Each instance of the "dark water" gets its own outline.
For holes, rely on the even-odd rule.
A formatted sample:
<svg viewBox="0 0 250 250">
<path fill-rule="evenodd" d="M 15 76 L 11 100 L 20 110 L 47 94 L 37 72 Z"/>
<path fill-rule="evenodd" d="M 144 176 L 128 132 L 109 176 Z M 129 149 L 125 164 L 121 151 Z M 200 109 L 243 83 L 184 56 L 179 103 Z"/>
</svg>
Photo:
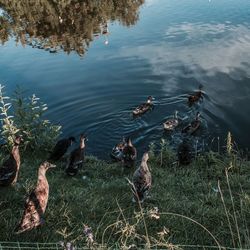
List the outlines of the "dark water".
<svg viewBox="0 0 250 250">
<path fill-rule="evenodd" d="M 170 134 L 163 133 L 162 121 L 171 116 L 177 109 L 185 124 L 189 122 L 198 110 L 202 113 L 202 129 L 192 140 L 201 144 L 210 144 L 213 139 L 219 136 L 223 144 L 227 131 L 231 131 L 238 144 L 241 148 L 249 147 L 250 140 L 248 136 L 250 124 L 250 0 L 191 0 L 169 1 L 161 0 L 133 1 L 78 1 L 86 4 L 67 3 L 57 6 L 49 1 L 39 1 L 29 6 L 29 1 L 8 1 L 0 0 L 0 5 L 4 11 L 0 12 L 1 19 L 0 38 L 3 44 L 0 48 L 0 82 L 6 85 L 7 92 L 11 93 L 17 84 L 27 90 L 27 94 L 36 93 L 49 107 L 48 118 L 63 126 L 64 135 L 76 135 L 83 131 L 89 135 L 88 152 L 104 158 L 116 142 L 123 136 L 131 136 L 140 153 L 153 141 L 159 142 L 162 137 L 174 145 L 182 139 L 181 128 Z M 139 118 L 133 119 L 131 112 L 134 107 L 145 100 L 149 94 L 156 98 L 154 110 Z M 205 97 L 201 103 L 190 108 L 187 104 L 187 94 L 198 88 L 199 84 L 204 85 Z"/>
</svg>

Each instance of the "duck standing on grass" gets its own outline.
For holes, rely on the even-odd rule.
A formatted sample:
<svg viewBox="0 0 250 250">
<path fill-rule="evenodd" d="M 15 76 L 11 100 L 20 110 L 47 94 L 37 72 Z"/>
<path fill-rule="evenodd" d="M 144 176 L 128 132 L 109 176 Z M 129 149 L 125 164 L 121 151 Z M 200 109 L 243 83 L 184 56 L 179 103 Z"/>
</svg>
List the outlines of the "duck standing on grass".
<svg viewBox="0 0 250 250">
<path fill-rule="evenodd" d="M 143 155 L 140 167 L 136 170 L 133 176 L 133 185 L 132 189 L 134 196 L 133 200 L 134 202 L 138 200 L 138 201 L 142 203 L 145 200 L 146 196 L 147 196 L 152 184 L 152 180 L 151 173 L 149 170 L 147 163 L 149 156 L 147 152 Z"/>
<path fill-rule="evenodd" d="M 68 166 L 66 169 L 66 173 L 70 176 L 73 176 L 77 174 L 78 170 L 82 165 L 84 160 L 85 154 L 85 145 L 86 135 L 85 137 L 82 133 L 80 136 L 80 143 L 79 147 L 73 150 L 70 155 L 70 158 Z"/>
<path fill-rule="evenodd" d="M 128 137 L 126 140 L 126 144 L 124 148 L 123 149 L 123 157 L 122 159 L 124 168 L 125 167 L 130 168 L 134 166 L 137 156 L 137 151 L 135 147 L 134 147 L 132 143 L 131 138 Z"/>
<path fill-rule="evenodd" d="M 169 119 L 163 123 L 164 129 L 168 131 L 172 131 L 179 125 L 178 112 L 179 111 L 175 111 L 175 114 L 173 118 L 171 119 Z"/>
<path fill-rule="evenodd" d="M 19 234 L 25 231 L 30 230 L 44 223 L 45 222 L 43 217 L 45 212 L 48 200 L 49 194 L 49 185 L 46 176 L 46 171 L 50 168 L 52 168 L 57 167 L 48 162 L 45 162 L 40 165 L 38 172 L 38 179 L 36 188 L 31 192 L 25 203 L 25 208 L 21 221 L 15 230 L 15 233 Z"/>
<path fill-rule="evenodd" d="M 151 96 L 148 96 L 147 100 L 148 101 L 144 103 L 139 105 L 139 106 L 134 109 L 136 110 L 133 110 L 133 115 L 135 116 L 143 114 L 149 110 L 153 107 L 153 102 L 151 102 L 155 99 Z"/>
<path fill-rule="evenodd" d="M 48 160 L 51 161 L 57 161 L 61 159 L 67 151 L 69 147 L 74 143 L 72 142 L 76 142 L 75 138 L 73 137 L 68 137 L 70 138 L 65 138 L 58 141 L 55 146 Z"/>
<path fill-rule="evenodd" d="M 0 169 L 0 186 L 7 186 L 12 184 L 13 186 L 17 181 L 18 175 L 21 163 L 20 158 L 19 146 L 22 140 L 22 138 L 21 136 L 17 136 L 14 142 L 14 145 L 10 154 L 9 158 L 3 163 L 1 168 Z"/>
<path fill-rule="evenodd" d="M 187 165 L 191 163 L 192 159 L 192 148 L 187 138 L 185 138 L 182 143 L 178 146 L 177 153 L 179 164 L 180 165 Z"/>
<path fill-rule="evenodd" d="M 182 129 L 182 133 L 186 133 L 190 135 L 192 135 L 199 129 L 201 125 L 200 115 L 201 117 L 201 115 L 198 111 L 195 118 L 195 119 L 188 125 L 184 128 Z"/>
</svg>

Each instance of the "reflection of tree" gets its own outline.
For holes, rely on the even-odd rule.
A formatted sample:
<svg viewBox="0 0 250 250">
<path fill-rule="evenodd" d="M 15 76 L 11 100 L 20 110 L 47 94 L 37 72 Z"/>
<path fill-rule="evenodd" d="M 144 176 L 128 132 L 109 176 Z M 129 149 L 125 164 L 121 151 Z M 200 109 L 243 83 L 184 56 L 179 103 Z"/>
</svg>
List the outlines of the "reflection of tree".
<svg viewBox="0 0 250 250">
<path fill-rule="evenodd" d="M 0 41 L 3 45 L 10 36 L 14 36 L 18 42 L 20 41 L 23 45 L 28 44 L 36 47 L 50 50 L 52 52 L 59 48 L 69 53 L 74 49 L 79 55 L 83 55 L 89 44 L 93 39 L 94 36 L 107 33 L 107 25 L 108 21 L 113 21 L 117 20 L 124 25 L 129 26 L 135 24 L 138 19 L 138 9 L 144 2 L 144 0 L 0 0 L 0 8 L 4 9 L 4 14 L 0 18 Z"/>
</svg>

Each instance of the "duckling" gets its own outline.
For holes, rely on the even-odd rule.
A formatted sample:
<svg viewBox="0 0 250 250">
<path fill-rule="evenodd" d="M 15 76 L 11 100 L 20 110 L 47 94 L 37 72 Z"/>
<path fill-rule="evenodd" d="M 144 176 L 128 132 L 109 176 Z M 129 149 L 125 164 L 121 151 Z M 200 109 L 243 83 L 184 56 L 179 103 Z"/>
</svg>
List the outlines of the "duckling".
<svg viewBox="0 0 250 250">
<path fill-rule="evenodd" d="M 4 186 L 13 185 L 15 184 L 17 180 L 21 162 L 20 159 L 19 146 L 22 140 L 22 138 L 21 136 L 17 136 L 14 142 L 14 145 L 10 154 L 9 158 L 3 163 L 1 168 L 0 169 L 0 186 Z"/>
<path fill-rule="evenodd" d="M 187 138 L 185 138 L 182 143 L 178 146 L 177 152 L 178 160 L 180 165 L 187 165 L 191 163 L 192 159 L 192 148 Z"/>
<path fill-rule="evenodd" d="M 196 117 L 191 123 L 184 128 L 183 127 L 182 133 L 186 133 L 192 135 L 199 129 L 201 125 L 200 114 L 201 113 L 197 112 Z"/>
<path fill-rule="evenodd" d="M 135 147 L 134 147 L 132 143 L 131 138 L 128 137 L 126 140 L 126 144 L 124 148 L 123 149 L 123 155 L 122 159 L 123 163 L 123 166 L 129 168 L 133 167 L 135 163 L 137 155 L 137 151 Z"/>
<path fill-rule="evenodd" d="M 66 173 L 71 176 L 73 176 L 77 174 L 79 167 L 81 167 L 83 163 L 84 159 L 85 148 L 85 144 L 86 136 L 85 137 L 82 133 L 80 136 L 80 143 L 79 147 L 73 150 L 70 155 L 70 158 L 68 166 L 66 169 Z"/>
<path fill-rule="evenodd" d="M 203 95 L 202 91 L 201 91 L 203 86 L 201 84 L 199 87 L 199 91 L 197 91 L 188 97 L 188 102 L 190 106 L 196 102 L 198 102 L 200 99 L 201 97 L 202 99 Z"/>
<path fill-rule="evenodd" d="M 51 161 L 57 161 L 61 159 L 67 151 L 69 147 L 74 143 L 72 142 L 76 142 L 75 138 L 73 137 L 68 137 L 70 138 L 65 138 L 58 141 L 55 146 L 48 160 Z"/>
<path fill-rule="evenodd" d="M 40 165 L 38 172 L 38 179 L 36 187 L 30 194 L 27 199 L 25 203 L 25 208 L 20 222 L 18 226 L 16 227 L 15 232 L 17 234 L 21 233 L 25 231 L 30 230 L 40 225 L 44 224 L 44 222 L 45 222 L 43 217 L 45 212 L 48 200 L 49 194 L 49 185 L 46 176 L 46 171 L 50 168 L 52 168 L 57 167 L 48 162 L 45 162 Z"/>
<path fill-rule="evenodd" d="M 123 140 L 121 142 L 114 146 L 110 154 L 111 158 L 117 161 L 121 161 L 123 156 L 123 150 L 126 145 L 125 139 L 123 136 Z"/>
<path fill-rule="evenodd" d="M 172 131 L 173 130 L 179 125 L 178 112 L 179 111 L 175 111 L 175 113 L 174 118 L 170 119 L 169 119 L 163 123 L 164 129 L 168 131 Z"/>
<path fill-rule="evenodd" d="M 143 114 L 149 110 L 153 107 L 153 102 L 151 102 L 155 99 L 151 96 L 148 96 L 147 101 L 147 102 L 142 104 L 135 108 L 137 109 L 133 110 L 133 115 L 135 115 L 135 116 Z"/>
<path fill-rule="evenodd" d="M 136 170 L 133 176 L 133 186 L 132 190 L 134 195 L 133 201 L 137 201 L 137 200 L 142 203 L 146 197 L 151 187 L 152 183 L 152 178 L 151 173 L 148 167 L 147 162 L 149 158 L 149 156 L 147 152 L 143 155 L 140 167 Z"/>
</svg>

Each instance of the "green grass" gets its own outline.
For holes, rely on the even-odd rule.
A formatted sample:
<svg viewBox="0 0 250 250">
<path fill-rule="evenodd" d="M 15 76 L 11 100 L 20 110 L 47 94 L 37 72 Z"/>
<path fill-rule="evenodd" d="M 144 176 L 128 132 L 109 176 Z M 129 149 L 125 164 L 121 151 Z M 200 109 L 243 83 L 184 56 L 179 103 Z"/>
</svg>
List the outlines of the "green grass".
<svg viewBox="0 0 250 250">
<path fill-rule="evenodd" d="M 36 183 L 39 163 L 46 157 L 23 157 L 18 183 L 16 187 L 0 188 L 0 216 L 1 220 L 0 233 L 0 241 L 43 242 L 71 241 L 78 245 L 86 245 L 86 240 L 83 231 L 83 224 L 86 224 L 92 228 L 95 238 L 96 247 L 101 245 L 121 247 L 136 246 L 148 244 L 152 247 L 157 246 L 168 248 L 173 244 L 176 248 L 180 245 L 194 245 L 223 246 L 239 248 L 250 248 L 249 230 L 250 226 L 250 163 L 235 155 L 233 159 L 233 168 L 229 169 L 228 180 L 224 169 L 229 167 L 231 158 L 211 152 L 200 156 L 190 165 L 181 167 L 174 164 L 175 156 L 168 149 L 164 149 L 161 162 L 160 156 L 151 154 L 149 165 L 152 171 L 153 185 L 149 199 L 144 202 L 141 207 L 137 204 L 132 203 L 132 194 L 126 177 L 131 179 L 134 169 L 130 171 L 123 171 L 121 165 L 108 163 L 88 156 L 83 168 L 75 178 L 67 177 L 64 172 L 65 163 L 63 161 L 57 165 L 57 168 L 48 170 L 47 176 L 50 186 L 50 195 L 45 217 L 46 223 L 41 227 L 16 236 L 13 231 L 21 216 L 26 195 Z M 160 219 L 151 218 L 150 212 L 154 207 L 158 207 L 160 212 Z M 182 249 L 198 249 L 186 246 Z M 218 180 L 221 190 L 221 194 L 218 189 Z M 81 178 L 87 176 L 86 180 Z M 161 233 L 165 229 L 165 233 Z"/>
</svg>

